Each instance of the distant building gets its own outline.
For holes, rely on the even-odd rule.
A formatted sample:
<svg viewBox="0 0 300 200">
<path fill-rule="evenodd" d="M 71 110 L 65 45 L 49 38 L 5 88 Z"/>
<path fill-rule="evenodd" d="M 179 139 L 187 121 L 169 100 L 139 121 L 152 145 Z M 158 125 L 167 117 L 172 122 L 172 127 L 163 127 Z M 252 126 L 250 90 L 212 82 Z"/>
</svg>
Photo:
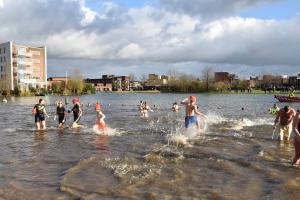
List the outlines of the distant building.
<svg viewBox="0 0 300 200">
<path fill-rule="evenodd" d="M 130 91 L 130 77 L 126 76 L 121 76 L 107 75 L 103 75 L 101 79 L 85 79 L 85 82 L 94 84 L 95 87 L 97 91 Z"/>
<path fill-rule="evenodd" d="M 130 85 L 131 90 L 136 90 L 134 91 L 143 90 L 143 87 L 141 82 L 139 81 L 132 81 L 131 80 Z"/>
<path fill-rule="evenodd" d="M 232 86 L 233 85 L 238 83 L 239 81 L 239 79 L 237 75 L 235 74 L 231 74 L 228 72 L 215 72 L 214 77 L 214 81 L 215 83 L 220 82 L 227 84 L 227 86 L 231 88 Z"/>
<path fill-rule="evenodd" d="M 169 83 L 170 77 L 165 75 L 150 74 L 149 73 L 148 78 L 145 83 L 146 88 L 147 87 L 151 87 L 153 86 L 155 87 L 159 87 L 167 85 Z"/>
<path fill-rule="evenodd" d="M 113 76 L 103 75 L 101 79 L 85 79 L 86 84 L 87 83 L 91 83 L 95 85 L 94 86 L 97 92 L 98 91 L 111 91 L 113 90 L 112 85 L 113 80 L 112 79 Z"/>
<path fill-rule="evenodd" d="M 11 90 L 18 88 L 22 90 L 30 88 L 45 88 L 47 85 L 47 54 L 46 47 L 35 47 L 24 45 L 17 44 L 13 42 L 9 41 L 0 45 L 0 89 Z"/>
<path fill-rule="evenodd" d="M 230 74 L 227 72 L 215 72 L 214 78 L 214 82 L 217 82 L 230 83 Z"/>
<path fill-rule="evenodd" d="M 260 81 L 258 76 L 250 76 L 249 83 L 249 87 L 254 88 L 256 88 L 260 86 L 261 82 L 262 81 Z"/>
<path fill-rule="evenodd" d="M 116 91 L 130 91 L 130 77 L 126 76 L 119 76 L 115 77 L 114 75 L 113 80 L 113 90 Z"/>
<path fill-rule="evenodd" d="M 66 85 L 67 80 L 71 78 L 69 77 L 50 77 L 47 79 L 48 85 L 48 87 L 52 88 L 55 85 L 60 86 L 58 87 L 64 88 Z"/>
</svg>

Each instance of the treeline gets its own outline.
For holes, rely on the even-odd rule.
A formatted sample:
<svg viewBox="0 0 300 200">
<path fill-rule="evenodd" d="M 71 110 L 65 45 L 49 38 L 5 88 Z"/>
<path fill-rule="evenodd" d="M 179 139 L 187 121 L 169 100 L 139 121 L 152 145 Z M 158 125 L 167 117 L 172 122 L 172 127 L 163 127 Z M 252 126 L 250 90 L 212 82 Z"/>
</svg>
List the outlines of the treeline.
<svg viewBox="0 0 300 200">
<path fill-rule="evenodd" d="M 170 80 L 168 85 L 163 87 L 159 88 L 160 91 L 165 92 L 175 92 L 190 93 L 213 92 L 229 92 L 233 90 L 235 91 L 240 90 L 245 90 L 249 89 L 249 84 L 247 80 L 237 80 L 231 84 L 223 82 L 214 82 L 214 78 L 213 71 L 212 69 L 208 67 L 203 70 L 201 79 L 196 77 L 192 75 L 181 74 L 177 74 L 173 72 L 174 73 L 169 76 L 174 77 L 172 80 Z"/>
</svg>

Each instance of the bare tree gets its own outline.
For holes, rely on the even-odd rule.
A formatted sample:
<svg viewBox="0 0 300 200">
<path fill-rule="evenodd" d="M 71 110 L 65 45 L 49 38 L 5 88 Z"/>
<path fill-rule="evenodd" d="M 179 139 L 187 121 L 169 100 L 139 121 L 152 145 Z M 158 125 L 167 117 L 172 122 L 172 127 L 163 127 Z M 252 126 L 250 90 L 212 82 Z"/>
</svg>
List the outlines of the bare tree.
<svg viewBox="0 0 300 200">
<path fill-rule="evenodd" d="M 147 80 L 147 76 L 144 74 L 143 73 L 140 77 L 140 81 L 143 82 L 145 82 Z"/>
<path fill-rule="evenodd" d="M 207 93 L 213 82 L 213 75 L 214 77 L 213 73 L 214 71 L 212 67 L 209 66 L 205 67 L 202 71 L 202 79 L 205 83 Z"/>
<path fill-rule="evenodd" d="M 134 74 L 132 73 L 129 74 L 130 81 L 136 81 L 136 78 Z"/>
</svg>

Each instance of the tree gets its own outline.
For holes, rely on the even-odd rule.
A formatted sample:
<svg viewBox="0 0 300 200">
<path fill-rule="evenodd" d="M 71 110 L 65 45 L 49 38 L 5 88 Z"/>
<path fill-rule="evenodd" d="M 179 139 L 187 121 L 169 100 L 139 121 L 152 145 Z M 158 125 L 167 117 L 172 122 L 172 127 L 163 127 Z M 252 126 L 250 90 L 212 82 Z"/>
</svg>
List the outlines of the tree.
<svg viewBox="0 0 300 200">
<path fill-rule="evenodd" d="M 140 80 L 142 83 L 142 85 L 144 85 L 147 79 L 147 76 L 144 74 L 142 74 L 140 78 Z"/>
<path fill-rule="evenodd" d="M 208 66 L 206 67 L 202 70 L 202 78 L 206 86 L 206 91 L 208 92 L 213 82 L 213 68 Z"/>
<path fill-rule="evenodd" d="M 83 92 L 84 86 L 83 76 L 79 69 L 75 69 L 72 74 L 70 78 L 67 83 L 67 89 L 73 94 L 81 94 Z"/>
</svg>

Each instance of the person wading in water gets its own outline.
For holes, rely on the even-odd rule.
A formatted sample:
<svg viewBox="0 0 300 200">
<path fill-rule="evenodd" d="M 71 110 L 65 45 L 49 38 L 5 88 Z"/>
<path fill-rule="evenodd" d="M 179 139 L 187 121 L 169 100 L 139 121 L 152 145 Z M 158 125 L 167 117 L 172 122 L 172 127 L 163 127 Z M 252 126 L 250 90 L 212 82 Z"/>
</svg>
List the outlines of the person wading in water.
<svg viewBox="0 0 300 200">
<path fill-rule="evenodd" d="M 35 116 L 35 121 L 37 131 L 38 130 L 42 130 L 40 129 L 45 130 L 46 128 L 46 126 L 45 117 L 49 117 L 46 111 L 45 106 L 45 101 L 43 99 L 39 99 L 39 103 L 35 105 L 33 109 L 32 108 L 32 112 Z"/>
<path fill-rule="evenodd" d="M 284 140 L 287 141 L 291 138 L 290 137 L 292 130 L 292 125 L 293 119 L 296 113 L 295 112 L 290 106 L 285 106 L 285 107 L 279 110 L 276 116 L 276 118 L 274 124 L 274 130 L 275 128 L 276 130 L 276 126 L 279 121 L 279 125 L 277 128 L 278 130 L 279 128 L 279 140 L 282 141 Z"/>
</svg>

